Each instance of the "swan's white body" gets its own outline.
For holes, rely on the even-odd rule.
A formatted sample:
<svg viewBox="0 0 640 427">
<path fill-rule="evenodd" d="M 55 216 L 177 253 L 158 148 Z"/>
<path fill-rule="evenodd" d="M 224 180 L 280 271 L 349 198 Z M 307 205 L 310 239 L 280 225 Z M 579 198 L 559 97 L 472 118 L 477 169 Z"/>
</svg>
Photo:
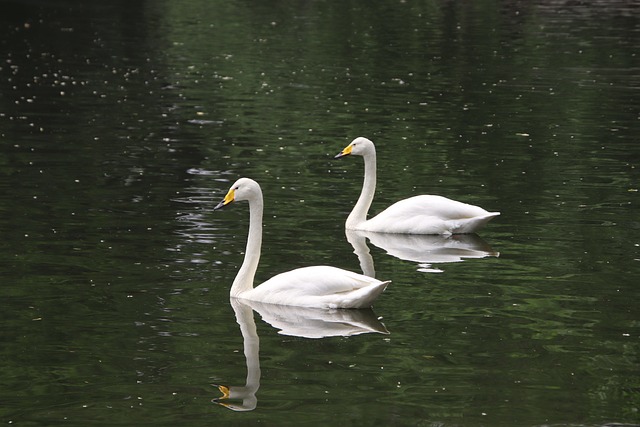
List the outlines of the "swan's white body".
<svg viewBox="0 0 640 427">
<path fill-rule="evenodd" d="M 336 158 L 352 155 L 358 155 L 364 157 L 365 173 L 362 191 L 358 200 L 352 211 L 347 218 L 345 226 L 348 229 L 386 233 L 409 234 L 462 234 L 473 233 L 481 228 L 494 217 L 501 214 L 497 212 L 489 212 L 482 208 L 435 195 L 420 195 L 405 199 L 395 203 L 371 219 L 367 220 L 367 213 L 373 200 L 376 184 L 376 153 L 374 143 L 365 137 L 358 137 L 351 142 Z"/>
<path fill-rule="evenodd" d="M 231 188 L 224 199 L 215 209 L 218 209 L 236 200 L 245 200 L 249 201 L 250 219 L 249 231 L 244 261 L 232 285 L 230 292 L 231 297 L 272 304 L 319 308 L 361 308 L 370 307 L 375 299 L 383 292 L 389 282 L 384 282 L 373 278 L 330 266 L 316 266 L 301 268 L 278 274 L 255 288 L 253 284 L 261 252 L 262 232 L 263 200 L 261 189 L 257 182 L 247 178 L 240 178 Z"/>
</svg>

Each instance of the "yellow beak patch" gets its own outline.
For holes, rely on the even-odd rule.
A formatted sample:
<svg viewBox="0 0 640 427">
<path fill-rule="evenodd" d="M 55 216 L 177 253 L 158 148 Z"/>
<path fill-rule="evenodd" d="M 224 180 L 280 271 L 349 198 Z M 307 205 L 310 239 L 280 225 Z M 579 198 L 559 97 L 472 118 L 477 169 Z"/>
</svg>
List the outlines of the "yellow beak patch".
<svg viewBox="0 0 640 427">
<path fill-rule="evenodd" d="M 234 189 L 230 189 L 227 194 L 222 201 L 213 208 L 213 210 L 217 210 L 229 204 L 235 200 L 235 191 Z"/>
<path fill-rule="evenodd" d="M 352 144 L 351 144 L 346 147 L 338 154 L 333 158 L 340 158 L 351 154 L 352 152 Z"/>
<path fill-rule="evenodd" d="M 218 387 L 219 391 L 224 395 L 219 398 L 220 399 L 228 399 L 230 396 L 230 391 L 228 387 L 222 385 L 218 385 Z"/>
<path fill-rule="evenodd" d="M 235 191 L 232 187 L 232 189 L 230 189 L 223 200 L 223 205 L 225 206 L 230 203 L 234 201 L 235 197 Z"/>
</svg>

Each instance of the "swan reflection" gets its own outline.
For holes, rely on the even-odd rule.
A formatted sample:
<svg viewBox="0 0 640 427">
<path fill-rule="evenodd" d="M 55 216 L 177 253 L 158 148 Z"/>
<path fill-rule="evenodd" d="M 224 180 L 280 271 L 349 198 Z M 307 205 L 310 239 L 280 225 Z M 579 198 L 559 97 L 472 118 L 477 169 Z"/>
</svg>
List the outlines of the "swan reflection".
<svg viewBox="0 0 640 427">
<path fill-rule="evenodd" d="M 363 274 L 375 278 L 375 269 L 373 260 L 366 242 L 367 238 L 374 245 L 384 250 L 390 255 L 403 260 L 412 261 L 418 264 L 418 271 L 425 272 L 442 272 L 442 270 L 432 267 L 432 264 L 457 262 L 472 258 L 498 257 L 500 253 L 493 250 L 490 245 L 477 235 L 473 234 L 437 235 L 420 235 L 381 233 L 354 230 L 345 230 L 347 239 L 354 249 L 354 253 L 358 256 Z"/>
<path fill-rule="evenodd" d="M 389 334 L 388 330 L 378 319 L 372 309 L 336 309 L 332 310 L 278 305 L 249 301 L 242 301 L 242 303 L 248 305 L 260 315 L 264 321 L 279 330 L 278 334 L 314 339 L 338 336 L 350 336 L 368 333 L 376 333 Z"/>
<path fill-rule="evenodd" d="M 246 361 L 247 373 L 246 381 L 244 386 L 236 386 L 216 385 L 223 395 L 211 401 L 234 411 L 250 411 L 256 408 L 257 403 L 256 393 L 260 385 L 259 339 L 253 314 L 253 310 L 259 313 L 263 320 L 278 330 L 280 334 L 308 338 L 320 338 L 338 336 L 350 336 L 367 333 L 375 333 L 388 334 L 388 330 L 378 319 L 372 309 L 344 309 L 328 310 L 268 304 L 231 298 L 231 304 L 243 337 L 243 348 Z"/>
<path fill-rule="evenodd" d="M 255 395 L 259 387 L 261 373 L 259 361 L 259 339 L 253 315 L 253 310 L 249 306 L 244 304 L 238 300 L 231 298 L 231 304 L 236 316 L 236 320 L 240 328 L 243 339 L 243 348 L 246 362 L 247 372 L 246 382 L 244 386 L 231 386 L 217 385 L 218 389 L 222 393 L 221 397 L 213 399 L 212 401 L 235 411 L 252 411 L 257 405 L 257 399 Z"/>
</svg>

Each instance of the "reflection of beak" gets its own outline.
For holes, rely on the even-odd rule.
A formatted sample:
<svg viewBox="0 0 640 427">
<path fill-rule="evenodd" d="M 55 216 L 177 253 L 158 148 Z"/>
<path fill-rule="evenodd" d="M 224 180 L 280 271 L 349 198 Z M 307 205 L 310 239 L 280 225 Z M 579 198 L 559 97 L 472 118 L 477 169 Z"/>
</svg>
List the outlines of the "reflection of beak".
<svg viewBox="0 0 640 427">
<path fill-rule="evenodd" d="M 218 398 L 214 398 L 214 401 L 216 401 L 224 399 L 228 399 L 230 396 L 230 391 L 229 387 L 222 385 L 215 385 L 214 383 L 214 386 L 216 386 L 222 394 L 222 396 Z"/>
<path fill-rule="evenodd" d="M 211 402 L 224 407 L 231 410 L 239 412 L 243 412 L 250 411 L 255 409 L 257 400 L 255 399 L 255 395 L 249 396 L 237 396 L 231 397 L 231 392 L 230 387 L 222 385 L 217 385 L 213 384 L 213 386 L 217 387 L 222 394 L 222 396 L 212 399 Z M 233 403 L 233 401 L 229 402 L 227 401 L 228 399 L 241 400 L 243 401 L 240 403 Z"/>
<path fill-rule="evenodd" d="M 225 197 L 219 204 L 214 207 L 214 210 L 218 210 L 234 201 L 235 194 L 235 190 L 234 189 L 230 189 Z"/>
<path fill-rule="evenodd" d="M 351 144 L 346 147 L 338 154 L 334 157 L 335 159 L 350 155 L 352 151 L 352 146 Z"/>
<path fill-rule="evenodd" d="M 229 387 L 223 385 L 219 385 L 213 384 L 213 386 L 217 387 L 222 394 L 222 396 L 215 398 L 211 400 L 212 402 L 220 405 L 225 407 L 229 407 L 229 404 L 222 401 L 229 399 L 230 397 L 230 391 Z"/>
</svg>

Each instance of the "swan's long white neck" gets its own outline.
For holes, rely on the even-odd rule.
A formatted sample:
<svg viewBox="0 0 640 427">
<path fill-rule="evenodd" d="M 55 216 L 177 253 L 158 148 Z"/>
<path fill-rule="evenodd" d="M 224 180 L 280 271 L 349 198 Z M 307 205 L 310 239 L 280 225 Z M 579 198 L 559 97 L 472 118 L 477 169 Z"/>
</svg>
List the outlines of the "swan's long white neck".
<svg viewBox="0 0 640 427">
<path fill-rule="evenodd" d="M 262 231 L 263 207 L 264 207 L 262 194 L 260 191 L 257 196 L 249 201 L 250 223 L 244 260 L 231 287 L 230 294 L 231 297 L 242 297 L 242 294 L 253 289 L 254 278 L 256 273 L 261 253 Z"/>
<path fill-rule="evenodd" d="M 375 150 L 371 150 L 363 154 L 364 162 L 364 181 L 361 193 L 356 204 L 347 219 L 345 225 L 347 229 L 357 229 L 360 224 L 366 222 L 367 213 L 373 200 L 376 186 L 376 154 Z"/>
</svg>

